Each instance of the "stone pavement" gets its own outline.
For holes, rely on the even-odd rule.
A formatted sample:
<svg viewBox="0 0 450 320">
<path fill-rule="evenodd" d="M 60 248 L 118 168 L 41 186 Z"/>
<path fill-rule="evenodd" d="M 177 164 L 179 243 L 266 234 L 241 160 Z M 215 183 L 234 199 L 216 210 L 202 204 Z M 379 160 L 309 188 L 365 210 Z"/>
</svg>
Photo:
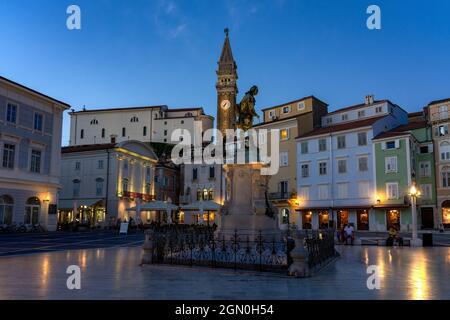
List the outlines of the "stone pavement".
<svg viewBox="0 0 450 320">
<path fill-rule="evenodd" d="M 0 257 L 0 299 L 206 299 L 450 299 L 450 248 L 443 247 L 427 248 L 406 248 L 364 247 L 339 246 L 341 257 L 333 264 L 327 267 L 314 277 L 305 279 L 294 279 L 281 275 L 195 267 L 161 266 L 149 266 L 139 267 L 141 251 L 139 247 L 122 247 L 49 252 L 29 255 Z M 79 265 L 82 271 L 81 290 L 68 290 L 66 286 L 66 267 L 73 264 Z M 376 265 L 380 266 L 381 290 L 368 290 L 366 284 L 367 276 L 366 271 L 367 265 Z"/>
</svg>

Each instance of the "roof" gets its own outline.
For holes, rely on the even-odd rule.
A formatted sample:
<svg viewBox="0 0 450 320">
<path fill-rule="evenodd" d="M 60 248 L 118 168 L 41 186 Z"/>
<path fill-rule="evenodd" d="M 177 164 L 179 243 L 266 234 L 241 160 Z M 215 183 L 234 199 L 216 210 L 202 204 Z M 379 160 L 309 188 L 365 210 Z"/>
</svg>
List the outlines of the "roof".
<svg viewBox="0 0 450 320">
<path fill-rule="evenodd" d="M 62 147 L 61 151 L 63 154 L 68 153 L 83 152 L 92 151 L 103 150 L 107 150 L 115 148 L 118 145 L 114 143 L 109 143 L 107 144 L 102 144 L 82 145 L 74 146 Z"/>
<path fill-rule="evenodd" d="M 316 100 L 321 103 L 327 106 L 328 106 L 328 104 L 322 101 L 313 95 L 309 95 L 292 101 L 277 105 L 276 106 L 268 107 L 261 109 L 263 112 L 267 110 L 273 109 L 284 106 L 294 103 L 309 99 L 311 98 Z"/>
<path fill-rule="evenodd" d="M 328 113 L 327 115 L 330 115 L 351 110 L 369 106 L 371 106 L 387 102 L 393 105 L 396 105 L 389 100 L 385 99 L 383 100 L 375 100 L 372 104 L 368 105 L 364 103 L 362 103 L 355 105 L 350 106 L 339 109 Z"/>
<path fill-rule="evenodd" d="M 446 102 L 450 102 L 450 98 L 446 98 L 444 99 L 432 101 L 428 104 L 428 106 L 432 105 Z"/>
<path fill-rule="evenodd" d="M 56 99 L 44 94 L 30 88 L 18 83 L 4 77 L 0 76 L 0 80 L 8 83 L 14 86 L 16 86 L 22 89 L 30 92 L 37 95 L 41 96 L 42 98 L 50 100 L 56 103 L 64 106 L 68 109 L 72 107 L 70 105 L 66 103 Z"/>
<path fill-rule="evenodd" d="M 408 131 L 427 127 L 427 123 L 424 119 L 423 121 L 411 122 L 405 125 L 402 125 L 392 129 L 392 130 L 385 132 L 383 132 L 376 136 L 373 140 L 379 139 L 383 139 L 392 137 L 403 136 L 408 133 Z"/>
<path fill-rule="evenodd" d="M 373 125 L 374 123 L 383 118 L 387 116 L 385 115 L 377 117 L 369 118 L 364 120 L 352 121 L 341 124 L 334 125 L 325 127 L 321 127 L 310 132 L 299 136 L 296 138 L 302 138 L 320 135 L 339 132 L 339 131 L 343 131 L 353 129 L 365 127 Z"/>
<path fill-rule="evenodd" d="M 226 35 L 221 53 L 220 58 L 218 62 L 219 64 L 219 68 L 222 66 L 231 67 L 231 69 L 236 69 L 236 64 L 233 56 L 231 47 L 229 39 L 228 32 L 226 32 Z"/>
<path fill-rule="evenodd" d="M 414 112 L 408 113 L 408 117 L 410 118 L 415 117 L 419 117 L 423 116 L 423 111 L 417 111 L 419 112 Z"/>
<path fill-rule="evenodd" d="M 163 108 L 167 108 L 167 106 L 165 105 L 159 105 L 157 106 L 147 106 L 129 107 L 109 108 L 99 109 L 83 110 L 71 112 L 71 114 L 84 113 L 99 112 L 118 111 L 138 110 L 146 109 Z"/>
<path fill-rule="evenodd" d="M 173 112 L 177 112 L 190 111 L 203 110 L 203 108 L 201 107 L 192 107 L 190 108 L 170 108 L 166 111 L 171 112 L 171 111 Z"/>
</svg>

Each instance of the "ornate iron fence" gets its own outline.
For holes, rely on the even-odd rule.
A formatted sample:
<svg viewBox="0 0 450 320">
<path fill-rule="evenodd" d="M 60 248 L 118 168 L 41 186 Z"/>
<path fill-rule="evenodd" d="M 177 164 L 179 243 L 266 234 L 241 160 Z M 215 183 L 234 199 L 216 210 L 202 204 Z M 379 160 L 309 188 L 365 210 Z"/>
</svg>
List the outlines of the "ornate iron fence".
<svg viewBox="0 0 450 320">
<path fill-rule="evenodd" d="M 229 238 L 215 236 L 213 227 L 199 226 L 156 226 L 152 228 L 153 250 L 152 263 L 194 266 L 205 266 L 215 268 L 225 268 L 280 272 L 285 273 L 292 262 L 289 252 L 294 248 L 295 244 L 292 238 L 288 236 L 281 239 L 265 236 L 260 231 L 256 238 L 236 232 Z M 333 231 L 312 232 L 303 232 L 305 248 L 308 253 L 308 266 L 313 268 L 324 263 L 335 254 Z"/>
</svg>

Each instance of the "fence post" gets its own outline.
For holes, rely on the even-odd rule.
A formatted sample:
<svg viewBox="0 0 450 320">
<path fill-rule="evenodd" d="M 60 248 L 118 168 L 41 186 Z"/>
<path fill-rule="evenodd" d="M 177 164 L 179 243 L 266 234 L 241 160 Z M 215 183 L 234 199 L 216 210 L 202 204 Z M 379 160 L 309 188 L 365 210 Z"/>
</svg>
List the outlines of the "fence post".
<svg viewBox="0 0 450 320">
<path fill-rule="evenodd" d="M 311 272 L 309 267 L 308 258 L 308 253 L 304 246 L 304 236 L 296 231 L 294 238 L 295 240 L 295 247 L 290 253 L 293 262 L 289 268 L 288 275 L 296 277 L 311 277 Z"/>
<path fill-rule="evenodd" d="M 142 249 L 141 265 L 146 264 L 152 264 L 153 262 L 153 258 L 155 247 L 155 235 L 153 230 L 149 229 L 150 230 L 145 231 L 145 240 Z"/>
</svg>

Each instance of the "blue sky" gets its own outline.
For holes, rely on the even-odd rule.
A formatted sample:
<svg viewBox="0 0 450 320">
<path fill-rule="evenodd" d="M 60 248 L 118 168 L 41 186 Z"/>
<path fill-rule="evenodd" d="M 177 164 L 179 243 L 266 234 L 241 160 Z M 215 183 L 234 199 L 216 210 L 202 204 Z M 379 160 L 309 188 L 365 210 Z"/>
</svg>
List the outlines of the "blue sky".
<svg viewBox="0 0 450 320">
<path fill-rule="evenodd" d="M 0 0 L 0 74 L 70 104 L 76 109 L 132 106 L 166 104 L 172 107 L 203 106 L 208 113 L 216 115 L 215 71 L 224 36 L 223 29 L 229 27 L 233 52 L 238 65 L 240 96 L 252 85 L 257 84 L 260 89 L 257 99 L 258 109 L 313 94 L 330 104 L 330 110 L 361 102 L 366 94 L 373 93 L 377 99 L 389 99 L 410 111 L 416 111 L 432 100 L 450 97 L 450 0 L 419 1 L 311 0 L 273 0 L 269 1 L 231 0 L 157 0 L 153 1 L 135 0 Z M 66 27 L 66 9 L 71 4 L 80 5 L 82 15 L 82 30 L 70 32 Z M 373 3 L 381 7 L 382 30 L 369 30 L 366 26 L 366 8 Z M 64 121 L 63 145 L 68 141 L 69 123 L 67 114 Z"/>
</svg>

